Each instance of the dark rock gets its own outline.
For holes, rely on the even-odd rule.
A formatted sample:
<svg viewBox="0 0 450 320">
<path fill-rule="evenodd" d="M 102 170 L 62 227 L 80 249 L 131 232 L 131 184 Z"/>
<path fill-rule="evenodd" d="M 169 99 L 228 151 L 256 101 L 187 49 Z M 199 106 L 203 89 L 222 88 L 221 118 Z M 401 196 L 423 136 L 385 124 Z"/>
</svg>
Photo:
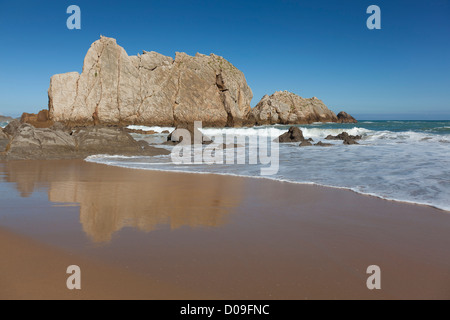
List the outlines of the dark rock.
<svg viewBox="0 0 450 320">
<path fill-rule="evenodd" d="M 299 144 L 300 147 L 311 146 L 312 146 L 312 143 L 307 140 L 303 141 Z"/>
<path fill-rule="evenodd" d="M 358 144 L 355 140 L 349 137 L 348 136 L 345 140 L 344 138 L 343 144 L 348 145 Z"/>
<path fill-rule="evenodd" d="M 329 135 L 324 139 L 329 140 L 344 140 L 348 139 L 357 140 L 362 139 L 362 136 L 360 135 L 355 135 L 357 136 L 350 135 L 346 132 L 343 132 L 335 136 Z"/>
<path fill-rule="evenodd" d="M 284 133 L 274 140 L 274 142 L 284 143 L 289 142 L 300 142 L 305 140 L 305 139 L 302 132 L 298 127 L 293 126 L 289 128 L 288 132 Z"/>
<path fill-rule="evenodd" d="M 168 134 L 171 133 L 167 130 L 165 130 L 160 133 L 164 134 Z"/>
<path fill-rule="evenodd" d="M 342 123 L 357 123 L 357 120 L 347 113 L 343 111 L 341 111 L 337 116 L 337 121 L 335 122 Z"/>
<path fill-rule="evenodd" d="M 319 142 L 315 144 L 315 146 L 328 147 L 334 146 L 332 145 L 334 144 L 324 143 L 320 141 Z"/>
<path fill-rule="evenodd" d="M 213 141 L 208 137 L 203 135 L 199 129 L 192 124 L 188 124 L 178 125 L 175 130 L 170 133 L 167 138 L 167 142 L 175 143 L 176 144 L 182 142 L 184 137 L 190 138 L 190 144 L 200 143 L 203 144 L 209 144 Z M 199 141 L 194 141 L 196 139 Z"/>
</svg>

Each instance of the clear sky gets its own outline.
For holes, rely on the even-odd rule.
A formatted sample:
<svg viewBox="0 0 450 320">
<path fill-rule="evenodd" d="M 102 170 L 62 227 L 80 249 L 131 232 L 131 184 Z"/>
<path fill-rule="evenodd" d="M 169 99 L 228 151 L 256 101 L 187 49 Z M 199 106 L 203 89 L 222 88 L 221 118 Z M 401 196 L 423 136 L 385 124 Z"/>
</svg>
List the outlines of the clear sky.
<svg viewBox="0 0 450 320">
<path fill-rule="evenodd" d="M 265 95 L 280 90 L 288 90 L 307 98 L 317 96 L 335 112 L 344 110 L 361 118 L 405 118 L 450 119 L 450 0 L 411 1 L 391 0 L 319 0 L 311 1 L 289 0 L 267 1 L 222 0 L 156 1 L 116 0 L 26 1 L 0 0 L 0 114 L 17 115 L 23 112 L 34 112 L 47 107 L 49 79 L 54 74 L 75 71 L 81 72 L 84 57 L 91 44 L 102 35 L 116 38 L 130 56 L 145 51 L 155 51 L 174 57 L 176 50 L 193 55 L 197 52 L 206 54 L 213 53 L 223 56 L 242 71 L 254 93 L 252 107 Z M 74 4 L 81 8 L 81 30 L 70 30 L 66 28 L 67 7 Z M 367 7 L 374 4 L 381 8 L 381 30 L 370 30 L 366 27 Z"/>
</svg>

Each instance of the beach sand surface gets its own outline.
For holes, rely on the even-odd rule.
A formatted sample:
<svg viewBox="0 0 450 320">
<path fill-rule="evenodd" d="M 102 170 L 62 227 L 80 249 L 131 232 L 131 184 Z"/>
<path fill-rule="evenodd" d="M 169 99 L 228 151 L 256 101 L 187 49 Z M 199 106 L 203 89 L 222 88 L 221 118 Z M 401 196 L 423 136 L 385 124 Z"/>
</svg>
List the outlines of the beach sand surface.
<svg viewBox="0 0 450 320">
<path fill-rule="evenodd" d="M 12 161 L 0 163 L 0 299 L 7 299 L 312 299 L 450 299 L 450 213 L 429 207 L 385 200 L 359 194 L 346 190 L 242 177 L 135 170 L 90 163 L 79 160 L 49 161 Z M 82 290 L 69 291 L 66 287 L 66 268 L 70 265 L 80 265 L 82 273 Z M 366 268 L 375 264 L 381 268 L 381 290 L 368 290 Z"/>
</svg>

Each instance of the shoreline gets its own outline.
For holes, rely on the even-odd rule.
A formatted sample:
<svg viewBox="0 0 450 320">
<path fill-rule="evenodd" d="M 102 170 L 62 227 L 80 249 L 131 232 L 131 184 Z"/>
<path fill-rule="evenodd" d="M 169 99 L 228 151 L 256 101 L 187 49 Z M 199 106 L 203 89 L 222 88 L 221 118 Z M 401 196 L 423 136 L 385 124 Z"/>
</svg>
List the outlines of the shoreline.
<svg viewBox="0 0 450 320">
<path fill-rule="evenodd" d="M 450 216 L 440 210 L 424 206 L 388 201 L 343 190 L 313 185 L 282 183 L 272 180 L 209 174 L 192 175 L 175 172 L 144 171 L 90 163 L 80 160 L 20 160 L 0 163 L 2 196 L 7 200 L 0 202 L 0 244 L 6 253 L 0 283 L 9 283 L 0 293 L 5 298 L 36 298 L 35 292 L 44 291 L 49 299 L 54 297 L 58 288 L 64 299 L 102 298 L 216 299 L 448 299 L 450 295 L 450 258 L 447 252 L 450 245 Z M 92 274 L 83 281 L 93 290 L 75 294 L 65 291 L 66 271 L 52 264 L 55 259 L 72 264 L 83 264 L 82 269 Z M 366 267 L 375 264 L 382 269 L 382 290 L 369 291 L 366 287 Z M 41 265 L 39 276 L 33 276 L 35 260 Z M 108 269 L 101 281 L 95 282 L 96 274 L 102 274 Z M 107 280 L 110 276 L 116 278 L 112 288 Z M 23 284 L 24 274 L 31 282 Z M 129 292 L 140 283 L 136 292 Z M 26 243 L 16 238 L 27 238 Z M 44 284 L 37 279 L 48 279 Z"/>
<path fill-rule="evenodd" d="M 93 161 L 88 160 L 88 157 L 84 159 L 78 159 L 86 162 L 126 169 L 148 171 L 152 171 L 172 173 L 212 175 L 236 177 L 254 179 L 264 179 L 266 180 L 284 183 L 289 183 L 297 185 L 314 186 L 348 191 L 364 196 L 373 197 L 382 200 L 395 202 L 413 205 L 421 206 L 439 210 L 450 214 L 450 210 L 444 209 L 434 205 L 406 200 L 397 199 L 384 197 L 373 193 L 366 193 L 355 190 L 349 187 L 343 187 L 328 185 L 312 182 L 299 182 L 281 179 L 272 178 L 265 176 L 251 176 L 227 173 L 208 172 L 180 171 L 176 170 L 154 169 L 133 168 L 119 165 L 117 164 L 111 164 L 101 163 Z M 127 157 L 129 156 L 125 156 L 117 155 L 120 157 Z M 133 159 L 134 156 L 129 157 Z"/>
</svg>

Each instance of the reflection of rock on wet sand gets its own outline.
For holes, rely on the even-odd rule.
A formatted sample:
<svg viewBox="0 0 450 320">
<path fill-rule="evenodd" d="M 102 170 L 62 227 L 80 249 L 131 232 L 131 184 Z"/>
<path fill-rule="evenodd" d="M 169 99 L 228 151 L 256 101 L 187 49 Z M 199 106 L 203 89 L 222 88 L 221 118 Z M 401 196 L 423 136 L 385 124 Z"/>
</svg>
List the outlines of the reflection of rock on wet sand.
<svg viewBox="0 0 450 320">
<path fill-rule="evenodd" d="M 160 225 L 170 225 L 171 230 L 182 226 L 201 227 L 214 227 L 224 224 L 230 209 L 241 202 L 242 186 L 239 179 L 233 179 L 231 187 L 222 177 L 220 184 L 217 176 L 178 174 L 123 169 L 76 161 L 18 161 L 6 163 L 7 181 L 16 182 L 16 187 L 23 196 L 31 194 L 35 186 L 42 185 L 48 186 L 49 200 L 53 202 L 80 203 L 80 221 L 85 232 L 96 242 L 106 242 L 110 240 L 113 233 L 125 227 L 134 227 L 147 232 L 155 229 Z"/>
</svg>

